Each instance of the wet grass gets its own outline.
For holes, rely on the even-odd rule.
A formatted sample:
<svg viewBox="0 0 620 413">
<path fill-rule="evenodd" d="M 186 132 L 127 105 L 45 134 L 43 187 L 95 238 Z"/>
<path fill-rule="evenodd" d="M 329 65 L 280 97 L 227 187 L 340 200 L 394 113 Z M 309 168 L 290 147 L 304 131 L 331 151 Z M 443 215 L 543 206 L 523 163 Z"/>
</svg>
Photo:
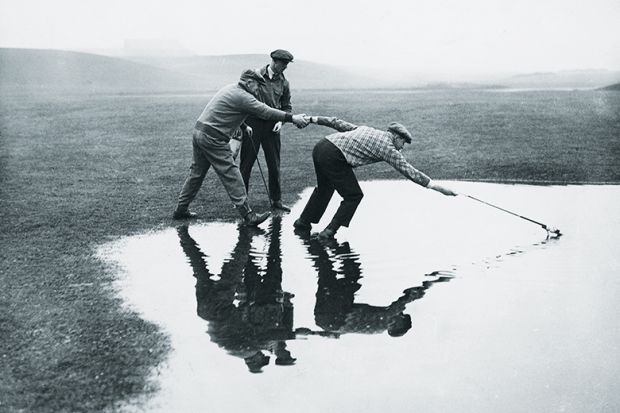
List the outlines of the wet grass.
<svg viewBox="0 0 620 413">
<path fill-rule="evenodd" d="M 169 342 L 157 327 L 124 308 L 109 286 L 115 272 L 92 256 L 96 245 L 117 237 L 175 224 L 169 217 L 189 165 L 191 153 L 190 135 L 193 122 L 207 101 L 207 96 L 83 96 L 3 95 L 0 104 L 0 280 L 0 411 L 89 411 L 113 408 L 118 402 L 153 390 L 147 380 L 148 372 L 166 357 Z M 613 92 L 552 92 L 496 93 L 455 91 L 410 94 L 297 92 L 294 103 L 300 111 L 338 116 L 351 122 L 384 128 L 393 119 L 409 126 L 417 141 L 405 150 L 411 162 L 434 178 L 569 183 L 620 182 L 620 94 Z M 314 143 L 330 130 L 315 126 L 302 131 L 286 125 L 283 140 L 282 165 L 284 201 L 292 203 L 300 190 L 315 183 L 310 154 Z M 211 171 L 193 207 L 205 219 L 235 220 L 236 216 L 223 189 Z M 360 179 L 400 177 L 387 165 L 376 165 L 358 170 Z M 260 179 L 255 174 L 251 194 L 254 206 L 261 210 L 268 207 Z"/>
</svg>

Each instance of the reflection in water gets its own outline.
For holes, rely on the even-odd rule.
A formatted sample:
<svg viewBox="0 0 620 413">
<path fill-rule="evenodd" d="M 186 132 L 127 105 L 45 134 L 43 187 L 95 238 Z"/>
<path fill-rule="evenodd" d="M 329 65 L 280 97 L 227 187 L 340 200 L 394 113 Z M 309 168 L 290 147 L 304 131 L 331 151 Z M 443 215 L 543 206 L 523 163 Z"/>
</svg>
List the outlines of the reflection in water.
<svg viewBox="0 0 620 413">
<path fill-rule="evenodd" d="M 180 244 L 191 265 L 196 282 L 197 315 L 209 323 L 207 331 L 212 341 L 225 350 L 229 354 L 243 359 L 251 373 L 259 373 L 270 361 L 269 353 L 275 355 L 275 365 L 293 365 L 295 361 L 286 345 L 287 340 L 295 339 L 297 335 L 318 335 L 336 338 L 345 333 L 357 333 L 374 334 L 386 331 L 391 337 L 403 336 L 411 327 L 411 316 L 404 313 L 407 304 L 424 296 L 426 290 L 436 283 L 450 281 L 452 274 L 444 272 L 435 272 L 427 275 L 438 277 L 419 286 L 406 289 L 403 294 L 387 306 L 376 306 L 355 302 L 355 293 L 361 286 L 362 273 L 358 255 L 351 250 L 348 242 L 338 243 L 334 240 L 325 242 L 303 234 L 298 234 L 306 247 L 318 276 L 318 285 L 314 312 L 316 325 L 322 329 L 318 331 L 303 327 L 293 329 L 293 294 L 282 290 L 281 216 L 273 216 L 268 233 L 269 244 L 266 269 L 257 265 L 260 257 L 252 248 L 252 241 L 255 236 L 266 234 L 263 230 L 253 227 L 239 226 L 237 243 L 229 258 L 225 260 L 219 274 L 211 274 L 206 263 L 207 256 L 191 236 L 187 224 L 176 228 Z"/>
<path fill-rule="evenodd" d="M 406 305 L 424 296 L 426 290 L 436 283 L 449 281 L 452 277 L 451 273 L 437 271 L 426 275 L 439 277 L 435 279 L 423 282 L 421 286 L 412 287 L 404 290 L 402 295 L 387 306 L 376 306 L 355 302 L 355 294 L 361 287 L 360 280 L 362 276 L 361 266 L 359 262 L 359 255 L 353 252 L 348 242 L 340 243 L 334 240 L 325 242 L 298 230 L 297 234 L 303 242 L 307 249 L 314 266 L 318 273 L 318 285 L 314 312 L 316 325 L 320 327 L 327 332 L 336 335 L 347 333 L 355 333 L 374 334 L 386 331 L 390 336 L 395 337 L 401 336 L 408 332 L 412 324 L 410 315 L 404 313 Z M 296 329 L 297 333 L 309 333 L 304 329 Z"/>
<path fill-rule="evenodd" d="M 227 411 L 318 412 L 435 411 L 439 412 L 558 411 L 620 411 L 620 392 L 614 390 L 620 382 L 617 315 L 620 311 L 620 259 L 616 249 L 620 242 L 620 186 L 582 186 L 544 187 L 467 183 L 450 183 L 462 192 L 474 192 L 530 215 L 553 221 L 567 233 L 562 238 L 545 240 L 538 227 L 469 201 L 419 195 L 405 182 L 364 183 L 369 202 L 358 218 L 365 224 L 343 231 L 336 244 L 318 245 L 312 240 L 302 240 L 292 231 L 294 213 L 283 216 L 281 236 L 266 225 L 263 232 L 240 230 L 232 223 L 191 224 L 189 232 L 198 244 L 186 236 L 186 230 L 167 229 L 106 243 L 99 255 L 121 270 L 118 287 L 128 306 L 159 325 L 169 334 L 173 350 L 167 362 L 154 371 L 153 382 L 162 389 L 136 411 L 169 412 Z M 348 334 L 365 304 L 396 308 L 417 294 L 425 297 L 406 305 L 403 313 L 411 315 L 414 326 L 399 339 L 383 334 Z M 281 289 L 296 294 L 289 302 L 276 288 L 283 306 L 272 314 L 283 320 L 279 331 L 258 315 L 249 323 L 251 300 L 268 301 L 281 275 Z M 242 359 L 258 352 L 271 358 L 261 374 L 252 374 Z M 297 361 L 289 368 L 273 366 L 283 343 Z M 459 274 L 444 285 L 422 283 Z M 201 313 L 208 321 L 196 316 L 196 292 Z M 309 191 L 293 209 L 300 212 Z M 282 315 L 292 313 L 291 300 L 294 305 L 294 323 Z M 280 264 L 283 273 L 273 276 L 272 270 Z M 380 203 L 388 192 L 394 202 Z M 331 331 L 341 339 L 323 339 Z M 402 291 L 413 286 L 408 297 Z M 222 257 L 228 258 L 222 272 Z"/>
<path fill-rule="evenodd" d="M 219 277 L 210 273 L 205 261 L 206 256 L 189 234 L 187 225 L 177 228 L 180 243 L 191 264 L 196 281 L 197 312 L 200 317 L 209 322 L 208 331 L 212 341 L 232 355 L 243 359 L 251 372 L 256 373 L 261 372 L 263 367 L 269 363 L 270 358 L 264 351 L 275 354 L 275 365 L 291 365 L 296 362 L 286 347 L 286 340 L 294 338 L 293 325 L 293 307 L 291 303 L 292 294 L 282 291 L 281 285 L 282 279 L 280 242 L 281 226 L 281 217 L 274 217 L 271 222 L 270 231 L 270 243 L 266 270 L 261 270 L 257 264 L 257 256 L 251 253 L 251 243 L 254 236 L 262 234 L 262 229 L 239 226 L 238 240 L 230 258 L 224 261 Z"/>
</svg>

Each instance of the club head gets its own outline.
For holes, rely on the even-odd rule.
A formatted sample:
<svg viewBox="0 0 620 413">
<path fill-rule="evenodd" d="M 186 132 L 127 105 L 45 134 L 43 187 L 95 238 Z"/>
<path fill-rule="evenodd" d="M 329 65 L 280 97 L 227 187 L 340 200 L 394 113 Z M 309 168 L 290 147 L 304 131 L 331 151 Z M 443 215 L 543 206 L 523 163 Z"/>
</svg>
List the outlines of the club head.
<svg viewBox="0 0 620 413">
<path fill-rule="evenodd" d="M 548 237 L 553 237 L 557 238 L 561 236 L 562 234 L 559 229 L 552 226 L 549 226 L 545 228 L 547 232 Z"/>
</svg>

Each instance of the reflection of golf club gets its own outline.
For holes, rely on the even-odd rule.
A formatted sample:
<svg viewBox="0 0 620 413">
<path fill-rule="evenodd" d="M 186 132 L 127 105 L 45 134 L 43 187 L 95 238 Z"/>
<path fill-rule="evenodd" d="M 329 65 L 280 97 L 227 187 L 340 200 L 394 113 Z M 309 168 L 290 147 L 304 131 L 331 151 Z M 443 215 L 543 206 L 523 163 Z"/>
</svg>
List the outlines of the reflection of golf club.
<svg viewBox="0 0 620 413">
<path fill-rule="evenodd" d="M 270 204 L 273 208 L 273 203 L 267 184 L 264 176 L 259 158 L 259 156 L 258 149 L 254 143 L 253 138 L 251 135 L 246 138 L 250 139 L 253 148 L 254 148 L 256 156 L 256 162 L 257 162 L 264 186 L 269 199 Z"/>
<path fill-rule="evenodd" d="M 484 204 L 500 210 L 528 221 L 536 224 L 540 226 L 547 231 L 547 234 L 554 234 L 558 237 L 562 235 L 559 229 L 552 226 L 548 226 L 544 224 L 523 216 L 507 210 L 503 208 L 497 206 L 469 195 L 464 194 L 469 198 L 475 200 Z"/>
<path fill-rule="evenodd" d="M 320 331 L 312 330 L 309 328 L 304 327 L 300 327 L 295 329 L 294 333 L 297 335 L 301 335 L 305 336 L 316 335 L 324 337 L 335 338 L 339 338 L 341 334 L 337 333 L 328 331 Z"/>
</svg>

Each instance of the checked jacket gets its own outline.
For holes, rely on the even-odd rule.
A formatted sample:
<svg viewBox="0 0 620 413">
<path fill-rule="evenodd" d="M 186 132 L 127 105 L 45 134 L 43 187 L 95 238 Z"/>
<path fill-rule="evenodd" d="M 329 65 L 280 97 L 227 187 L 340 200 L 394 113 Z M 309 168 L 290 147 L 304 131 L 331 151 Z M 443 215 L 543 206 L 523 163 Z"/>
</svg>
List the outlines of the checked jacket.
<svg viewBox="0 0 620 413">
<path fill-rule="evenodd" d="M 353 168 L 378 162 L 384 161 L 410 180 L 423 186 L 427 186 L 431 179 L 427 175 L 413 167 L 393 144 L 392 134 L 387 131 L 383 131 L 367 126 L 360 126 L 332 117 L 317 117 L 317 124 L 330 127 L 339 132 L 325 137 L 342 152 L 349 165 Z"/>
</svg>

